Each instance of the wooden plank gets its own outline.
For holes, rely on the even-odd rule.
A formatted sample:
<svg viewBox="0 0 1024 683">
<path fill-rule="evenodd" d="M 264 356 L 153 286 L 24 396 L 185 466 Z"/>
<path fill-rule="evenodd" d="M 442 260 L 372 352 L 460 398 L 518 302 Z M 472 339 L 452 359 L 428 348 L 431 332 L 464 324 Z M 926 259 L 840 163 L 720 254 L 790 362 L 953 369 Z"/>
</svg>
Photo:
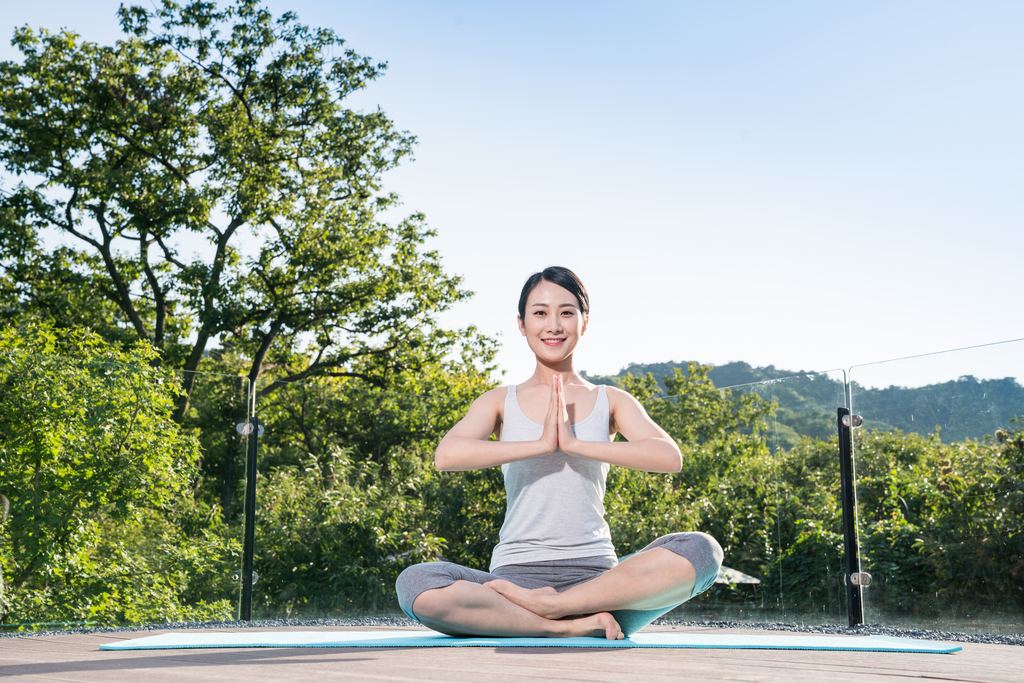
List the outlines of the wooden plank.
<svg viewBox="0 0 1024 683">
<path fill-rule="evenodd" d="M 1017 683 L 1024 678 L 1024 647 L 965 643 L 963 652 L 950 655 L 816 651 L 655 649 L 632 650 L 529 648 L 415 648 L 384 650 L 349 648 L 309 649 L 181 650 L 109 652 L 96 649 L 101 643 L 163 632 L 69 635 L 0 639 L 0 679 L 5 680 L 58 680 L 79 683 L 131 683 L 186 680 L 202 682 L 322 680 L 415 682 L 450 681 L 557 681 L 564 683 L 586 681 L 619 683 L 624 680 L 677 681 L 681 679 L 719 681 L 866 683 L 912 679 L 990 683 Z M 675 630 L 722 633 L 719 629 L 686 629 Z M 761 634 L 765 631 L 729 630 L 733 633 Z M 314 630 L 339 630 L 323 627 Z"/>
</svg>

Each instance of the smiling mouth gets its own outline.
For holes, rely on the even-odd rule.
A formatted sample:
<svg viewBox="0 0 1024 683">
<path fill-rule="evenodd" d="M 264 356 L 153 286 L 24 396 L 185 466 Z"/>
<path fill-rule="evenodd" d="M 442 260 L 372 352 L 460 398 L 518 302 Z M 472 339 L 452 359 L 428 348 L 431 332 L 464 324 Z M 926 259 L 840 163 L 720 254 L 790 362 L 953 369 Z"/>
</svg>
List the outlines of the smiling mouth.
<svg viewBox="0 0 1024 683">
<path fill-rule="evenodd" d="M 542 342 L 549 346 L 553 346 L 558 345 L 565 342 L 565 339 L 556 339 L 550 338 L 548 339 L 542 339 Z"/>
</svg>

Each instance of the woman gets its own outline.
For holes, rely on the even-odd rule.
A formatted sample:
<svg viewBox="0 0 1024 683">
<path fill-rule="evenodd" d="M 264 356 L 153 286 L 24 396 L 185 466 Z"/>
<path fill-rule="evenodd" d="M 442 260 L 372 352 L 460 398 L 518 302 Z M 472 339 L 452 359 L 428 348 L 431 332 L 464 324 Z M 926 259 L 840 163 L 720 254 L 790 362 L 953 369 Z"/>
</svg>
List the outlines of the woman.
<svg viewBox="0 0 1024 683">
<path fill-rule="evenodd" d="M 464 418 L 446 434 L 435 452 L 436 467 L 447 472 L 502 466 L 508 507 L 488 573 L 445 562 L 422 563 L 403 571 L 396 584 L 401 608 L 411 617 L 438 631 L 456 636 L 555 637 L 586 636 L 617 639 L 633 634 L 667 611 L 709 588 L 722 562 L 722 549 L 712 537 L 698 532 L 669 534 L 619 562 L 604 517 L 603 497 L 609 464 L 650 472 L 679 472 L 682 455 L 672 438 L 651 420 L 637 400 L 622 390 L 588 383 L 574 368 L 573 352 L 587 328 L 589 300 L 581 281 L 567 268 L 551 267 L 528 278 L 519 300 L 518 325 L 536 359 L 536 371 L 526 383 L 490 390 L 475 401 Z M 621 433 L 628 441 L 613 442 L 614 433 Z"/>
</svg>

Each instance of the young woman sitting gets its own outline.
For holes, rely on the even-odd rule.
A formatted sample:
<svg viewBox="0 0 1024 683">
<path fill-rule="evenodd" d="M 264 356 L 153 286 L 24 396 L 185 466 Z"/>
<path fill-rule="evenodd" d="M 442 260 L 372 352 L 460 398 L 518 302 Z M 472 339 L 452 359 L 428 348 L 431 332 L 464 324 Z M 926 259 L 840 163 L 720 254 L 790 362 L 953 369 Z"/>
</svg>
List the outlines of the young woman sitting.
<svg viewBox="0 0 1024 683">
<path fill-rule="evenodd" d="M 507 497 L 506 517 L 487 573 L 447 562 L 422 563 L 405 570 L 397 580 L 398 601 L 406 614 L 433 629 L 453 636 L 556 637 L 583 636 L 619 639 L 636 632 L 661 615 L 712 586 L 724 557 L 719 543 L 701 531 L 667 534 L 622 561 L 617 557 L 604 516 L 603 496 L 610 464 L 648 472 L 673 473 L 681 468 L 681 453 L 672 438 L 651 420 L 639 402 L 623 390 L 589 383 L 574 368 L 573 353 L 587 329 L 589 298 L 579 278 L 567 268 L 551 267 L 528 278 L 519 301 L 518 325 L 537 361 L 533 377 L 518 385 L 492 389 L 475 400 L 464 418 L 445 435 L 435 452 L 436 467 L 447 472 L 502 466 Z M 612 442 L 616 433 L 623 434 L 625 442 Z"/>
</svg>

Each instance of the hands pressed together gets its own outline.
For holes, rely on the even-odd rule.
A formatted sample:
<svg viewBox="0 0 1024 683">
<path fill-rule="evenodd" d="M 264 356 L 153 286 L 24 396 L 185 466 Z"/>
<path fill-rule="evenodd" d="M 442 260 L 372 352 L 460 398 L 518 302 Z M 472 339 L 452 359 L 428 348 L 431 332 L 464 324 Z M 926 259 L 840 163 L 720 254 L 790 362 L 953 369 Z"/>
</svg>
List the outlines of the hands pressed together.
<svg viewBox="0 0 1024 683">
<path fill-rule="evenodd" d="M 573 456 L 577 440 L 573 432 L 567 409 L 562 378 L 559 374 L 552 377 L 552 386 L 549 406 L 544 423 L 544 429 L 540 440 L 548 449 L 549 454 L 558 450 Z"/>
</svg>

